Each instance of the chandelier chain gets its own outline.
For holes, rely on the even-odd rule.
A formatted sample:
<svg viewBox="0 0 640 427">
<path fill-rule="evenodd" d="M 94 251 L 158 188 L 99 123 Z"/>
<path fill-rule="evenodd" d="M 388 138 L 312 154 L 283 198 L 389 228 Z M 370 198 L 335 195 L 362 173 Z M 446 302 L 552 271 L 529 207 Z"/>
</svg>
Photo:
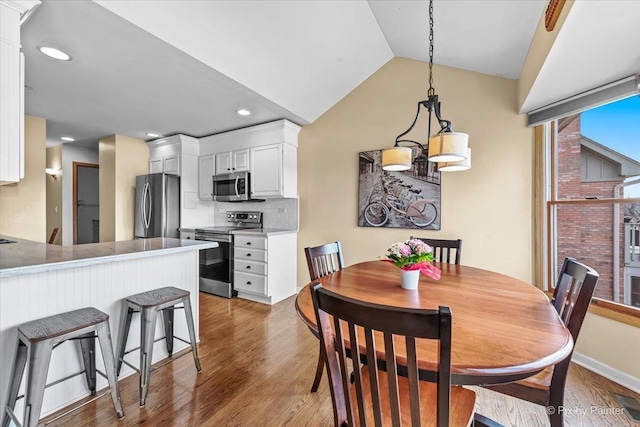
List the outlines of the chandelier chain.
<svg viewBox="0 0 640 427">
<path fill-rule="evenodd" d="M 430 0 L 429 3 L 429 95 L 435 92 L 433 85 L 433 58 L 434 42 L 434 38 L 433 23 L 434 25 L 433 16 L 433 0 Z"/>
</svg>

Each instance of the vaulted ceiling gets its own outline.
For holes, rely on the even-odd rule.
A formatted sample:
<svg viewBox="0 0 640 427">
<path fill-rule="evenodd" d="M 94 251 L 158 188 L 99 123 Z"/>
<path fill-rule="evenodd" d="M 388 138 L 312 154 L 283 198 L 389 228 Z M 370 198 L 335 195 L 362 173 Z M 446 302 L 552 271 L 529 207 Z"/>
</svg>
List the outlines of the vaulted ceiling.
<svg viewBox="0 0 640 427">
<path fill-rule="evenodd" d="M 405 57 L 424 61 L 428 59 L 428 1 L 363 0 L 347 1 L 179 1 L 157 0 L 133 1 L 45 0 L 21 30 L 26 61 L 26 114 L 48 118 L 47 142 L 56 143 L 62 135 L 74 136 L 79 143 L 91 143 L 103 136 L 116 133 L 148 140 L 145 131 L 165 135 L 180 133 L 201 136 L 282 118 L 301 124 L 310 124 L 393 57 Z M 543 0 L 435 0 L 435 63 L 516 79 L 519 75 L 535 30 L 547 2 Z M 74 59 L 69 62 L 57 62 L 37 52 L 36 45 L 50 44 L 68 52 Z M 548 100 L 548 94 L 528 99 L 532 107 Z M 253 112 L 245 118 L 235 113 L 241 107 Z M 547 81 L 535 82 L 545 92 Z M 563 85 L 564 92 L 573 90 L 570 84 Z M 547 74 L 558 73 L 551 65 Z"/>
</svg>

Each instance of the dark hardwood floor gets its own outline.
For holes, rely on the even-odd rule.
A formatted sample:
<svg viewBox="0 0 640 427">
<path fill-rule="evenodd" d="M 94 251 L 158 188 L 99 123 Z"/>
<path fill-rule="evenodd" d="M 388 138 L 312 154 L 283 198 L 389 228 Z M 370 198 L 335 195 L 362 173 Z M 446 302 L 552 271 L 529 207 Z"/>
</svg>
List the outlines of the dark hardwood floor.
<svg viewBox="0 0 640 427">
<path fill-rule="evenodd" d="M 52 422 L 50 426 L 313 426 L 332 426 L 333 421 L 330 397 L 325 376 L 317 393 L 309 393 L 317 361 L 318 342 L 296 316 L 293 297 L 271 307 L 239 299 L 228 300 L 200 293 L 200 356 L 203 372 L 197 373 L 189 353 L 159 368 L 152 373 L 149 395 L 144 409 L 138 407 L 138 376 L 134 375 L 122 380 L 120 384 L 125 416 L 124 420 L 117 420 L 110 398 L 105 396 L 75 412 Z M 591 411 L 591 407 L 602 408 L 618 407 L 609 392 L 614 391 L 640 397 L 614 383 L 576 365 L 571 366 L 568 383 L 566 405 L 572 408 L 586 408 L 586 415 L 576 413 L 565 415 L 566 426 L 640 426 L 623 415 L 600 415 Z M 478 412 L 508 426 L 549 426 L 544 408 L 489 391 L 475 388 L 478 392 Z"/>
</svg>

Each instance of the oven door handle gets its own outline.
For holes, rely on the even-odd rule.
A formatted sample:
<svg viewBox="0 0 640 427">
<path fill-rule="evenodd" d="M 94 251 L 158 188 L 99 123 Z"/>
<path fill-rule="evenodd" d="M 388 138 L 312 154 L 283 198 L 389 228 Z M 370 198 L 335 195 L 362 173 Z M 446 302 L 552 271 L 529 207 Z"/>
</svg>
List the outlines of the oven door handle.
<svg viewBox="0 0 640 427">
<path fill-rule="evenodd" d="M 236 197 L 239 198 L 240 198 L 238 187 L 239 180 L 239 176 L 236 176 L 235 185 L 235 189 Z"/>
</svg>

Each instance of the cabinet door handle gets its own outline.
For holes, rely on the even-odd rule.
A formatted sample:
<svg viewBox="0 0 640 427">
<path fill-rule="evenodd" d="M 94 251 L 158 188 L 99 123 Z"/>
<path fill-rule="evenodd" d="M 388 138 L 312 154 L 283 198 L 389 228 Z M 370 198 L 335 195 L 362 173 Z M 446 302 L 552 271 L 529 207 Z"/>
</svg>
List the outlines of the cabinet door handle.
<svg viewBox="0 0 640 427">
<path fill-rule="evenodd" d="M 251 257 L 251 254 L 249 253 L 245 256 Z"/>
<path fill-rule="evenodd" d="M 253 284 L 249 281 L 248 280 L 246 284 L 249 285 Z"/>
<path fill-rule="evenodd" d="M 251 269 L 251 266 L 246 266 L 246 269 Z"/>
<path fill-rule="evenodd" d="M 230 170 L 230 168 L 227 168 L 227 170 Z"/>
<path fill-rule="evenodd" d="M 251 245 L 252 243 L 251 242 L 247 242 L 247 245 Z"/>
<path fill-rule="evenodd" d="M 236 168 L 232 168 L 232 170 L 236 170 Z"/>
</svg>

